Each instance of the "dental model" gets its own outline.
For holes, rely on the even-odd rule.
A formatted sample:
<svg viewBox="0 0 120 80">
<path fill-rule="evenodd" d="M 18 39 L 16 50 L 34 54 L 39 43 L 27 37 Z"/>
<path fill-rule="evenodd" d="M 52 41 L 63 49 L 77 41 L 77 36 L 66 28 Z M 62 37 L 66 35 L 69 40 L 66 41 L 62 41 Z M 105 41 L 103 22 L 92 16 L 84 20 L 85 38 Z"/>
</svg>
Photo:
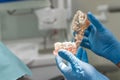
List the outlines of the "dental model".
<svg viewBox="0 0 120 80">
<path fill-rule="evenodd" d="M 54 55 L 57 55 L 59 50 L 62 49 L 68 50 L 69 51 L 74 54 L 76 54 L 77 49 L 82 41 L 82 38 L 83 40 L 85 30 L 87 29 L 90 24 L 90 22 L 87 18 L 87 15 L 81 11 L 79 10 L 78 10 L 75 15 L 72 22 L 72 29 L 75 30 L 73 31 L 77 33 L 75 35 L 74 39 L 75 37 L 75 42 L 66 42 L 60 43 L 62 42 L 56 42 L 54 45 L 55 50 L 53 52 Z"/>
<path fill-rule="evenodd" d="M 71 53 L 76 54 L 76 49 L 77 51 L 76 44 L 73 42 L 66 42 L 60 43 L 62 42 L 57 42 L 54 44 L 55 50 L 53 52 L 54 55 L 57 55 L 59 50 L 62 49 L 64 49 L 71 52 Z"/>
<path fill-rule="evenodd" d="M 80 43 L 81 43 L 84 36 L 84 32 L 88 27 L 90 25 L 90 21 L 87 19 L 87 15 L 81 11 L 79 10 L 78 10 L 75 15 L 72 22 L 72 28 L 74 31 L 75 33 L 76 31 L 75 37 L 75 41 L 77 48 L 79 47 Z"/>
</svg>

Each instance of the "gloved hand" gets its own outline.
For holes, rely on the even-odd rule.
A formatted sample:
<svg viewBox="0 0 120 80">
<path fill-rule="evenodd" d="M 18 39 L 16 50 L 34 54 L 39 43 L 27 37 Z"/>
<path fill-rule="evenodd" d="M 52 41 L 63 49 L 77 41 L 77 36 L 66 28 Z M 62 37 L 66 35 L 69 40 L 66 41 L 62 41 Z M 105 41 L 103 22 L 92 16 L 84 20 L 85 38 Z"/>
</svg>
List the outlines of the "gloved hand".
<svg viewBox="0 0 120 80">
<path fill-rule="evenodd" d="M 75 56 L 77 57 L 75 58 L 79 58 L 78 59 L 83 61 L 84 62 L 88 63 L 88 58 L 86 50 L 85 50 L 81 47 L 79 47 Z"/>
<path fill-rule="evenodd" d="M 93 14 L 90 12 L 88 12 L 88 19 L 89 19 L 91 23 L 89 27 L 85 32 L 84 36 L 85 36 L 82 41 L 81 46 L 82 46 L 91 50 L 98 55 L 103 56 L 101 57 L 107 58 L 107 59 L 112 61 L 113 63 L 118 64 L 120 61 L 120 44 L 119 42 L 109 30 L 105 27 L 104 26 L 100 21 L 99 23 L 99 20 L 95 18 Z"/>
<path fill-rule="evenodd" d="M 58 53 L 59 55 L 60 56 L 56 56 L 56 63 L 59 69 L 63 74 L 66 79 L 69 80 L 109 80 L 108 78 L 97 71 L 94 67 L 87 63 L 80 60 L 74 56 L 71 52 L 61 49 L 61 51 L 60 49 Z M 80 57 L 82 58 L 81 59 L 86 61 L 86 58 L 88 58 L 84 56 L 87 56 L 82 54 L 86 54 L 86 52 L 79 49 L 78 52 L 80 55 L 84 55 Z M 68 62 L 69 64 L 70 62 L 70 65 L 66 65 L 62 60 L 62 58 Z"/>
</svg>

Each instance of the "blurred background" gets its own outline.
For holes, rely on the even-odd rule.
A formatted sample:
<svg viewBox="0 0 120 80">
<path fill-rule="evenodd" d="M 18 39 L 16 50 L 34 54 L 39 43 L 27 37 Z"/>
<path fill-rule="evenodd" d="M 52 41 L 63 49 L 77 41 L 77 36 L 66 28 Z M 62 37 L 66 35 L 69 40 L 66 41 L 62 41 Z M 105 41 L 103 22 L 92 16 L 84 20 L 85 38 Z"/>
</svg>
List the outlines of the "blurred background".
<svg viewBox="0 0 120 80">
<path fill-rule="evenodd" d="M 11 51 L 21 59 L 24 63 L 28 65 L 28 67 L 32 70 L 33 74 L 33 76 L 29 78 L 32 80 L 63 80 L 62 74 L 61 74 L 56 66 L 54 56 L 52 52 L 54 49 L 54 43 L 56 42 L 71 41 L 73 37 L 72 35 L 71 24 L 72 19 L 77 10 L 80 10 L 87 13 L 89 11 L 91 11 L 108 29 L 112 31 L 115 36 L 120 40 L 120 31 L 119 33 L 120 27 L 120 1 L 118 0 L 66 0 L 15 0 L 11 1 L 7 0 L 8 1 L 0 0 L 0 40 L 6 44 Z M 96 55 L 90 51 L 86 49 L 87 50 L 90 64 L 94 66 L 101 72 L 110 78 L 110 80 L 120 80 L 120 70 L 114 64 L 107 60 L 103 58 Z"/>
</svg>

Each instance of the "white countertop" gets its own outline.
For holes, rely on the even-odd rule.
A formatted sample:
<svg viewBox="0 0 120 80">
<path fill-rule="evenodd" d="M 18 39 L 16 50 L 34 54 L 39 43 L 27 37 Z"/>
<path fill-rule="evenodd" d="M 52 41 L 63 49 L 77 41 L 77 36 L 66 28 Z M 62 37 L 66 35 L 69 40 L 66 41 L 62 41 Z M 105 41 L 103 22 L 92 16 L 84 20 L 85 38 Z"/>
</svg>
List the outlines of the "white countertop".
<svg viewBox="0 0 120 80">
<path fill-rule="evenodd" d="M 32 39 L 30 40 L 24 40 L 20 41 L 6 42 L 5 43 L 10 50 L 19 58 L 26 64 L 31 67 L 38 66 L 53 65 L 54 64 L 55 66 L 55 58 L 53 54 L 51 53 L 38 53 L 38 51 L 41 47 L 42 50 L 43 46 L 40 46 L 39 42 L 42 40 L 38 39 L 33 39 L 35 40 Z"/>
</svg>

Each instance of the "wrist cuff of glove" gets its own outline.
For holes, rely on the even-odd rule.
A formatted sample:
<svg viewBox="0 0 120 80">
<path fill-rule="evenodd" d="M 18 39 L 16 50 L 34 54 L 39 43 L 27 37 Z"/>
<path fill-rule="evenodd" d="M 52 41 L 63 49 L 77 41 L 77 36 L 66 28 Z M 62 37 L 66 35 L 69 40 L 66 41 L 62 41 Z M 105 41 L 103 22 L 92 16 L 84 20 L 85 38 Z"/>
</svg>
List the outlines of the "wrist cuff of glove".
<svg viewBox="0 0 120 80">
<path fill-rule="evenodd" d="M 116 43 L 112 45 L 111 45 L 109 49 L 106 50 L 108 51 L 105 51 L 105 58 L 109 59 L 111 61 L 115 64 L 118 64 L 120 61 L 120 43 L 118 42 Z"/>
</svg>

